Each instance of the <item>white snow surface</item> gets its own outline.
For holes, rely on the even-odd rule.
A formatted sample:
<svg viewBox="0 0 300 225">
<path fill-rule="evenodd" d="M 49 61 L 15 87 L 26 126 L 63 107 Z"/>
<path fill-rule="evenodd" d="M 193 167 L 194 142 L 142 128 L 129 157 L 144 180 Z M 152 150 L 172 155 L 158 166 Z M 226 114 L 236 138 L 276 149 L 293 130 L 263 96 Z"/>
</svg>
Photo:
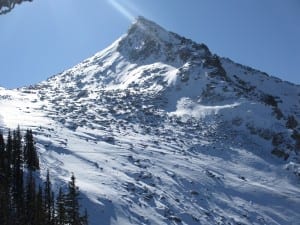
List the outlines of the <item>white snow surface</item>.
<svg viewBox="0 0 300 225">
<path fill-rule="evenodd" d="M 45 177 L 46 170 L 50 169 L 54 188 L 68 181 L 73 171 L 82 194 L 82 205 L 88 209 L 90 225 L 169 224 L 238 224 L 299 225 L 300 191 L 299 154 L 292 136 L 293 132 L 300 131 L 299 126 L 286 128 L 287 117 L 292 115 L 300 124 L 300 87 L 237 64 L 228 59 L 220 58 L 219 64 L 214 61 L 213 56 L 206 47 L 174 34 L 143 18 L 139 18 L 132 26 L 127 33 L 109 47 L 74 67 L 32 87 L 10 90 L 0 89 L 0 126 L 5 131 L 18 125 L 23 129 L 33 128 L 42 165 L 41 178 Z M 276 148 L 288 155 L 285 160 L 270 153 Z M 266 95 L 274 97 L 277 103 L 272 105 L 263 100 Z M 284 141 L 276 144 L 273 138 L 279 134 Z"/>
</svg>

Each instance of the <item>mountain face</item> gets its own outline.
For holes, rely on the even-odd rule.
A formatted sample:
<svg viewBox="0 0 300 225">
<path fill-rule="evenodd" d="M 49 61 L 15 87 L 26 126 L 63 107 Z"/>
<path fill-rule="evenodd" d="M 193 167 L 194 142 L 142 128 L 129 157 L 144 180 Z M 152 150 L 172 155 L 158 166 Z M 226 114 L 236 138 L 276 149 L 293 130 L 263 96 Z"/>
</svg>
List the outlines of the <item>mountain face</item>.
<svg viewBox="0 0 300 225">
<path fill-rule="evenodd" d="M 289 83 L 211 53 L 206 45 L 197 43 L 166 30 L 141 16 L 129 29 L 127 33 L 107 48 L 72 68 L 33 86 L 12 90 L 0 89 L 0 127 L 5 128 L 15 128 L 19 123 L 22 128 L 32 128 L 36 135 L 37 146 L 43 166 L 40 176 L 44 177 L 48 167 L 57 186 L 69 179 L 71 172 L 75 173 L 80 189 L 83 193 L 83 205 L 88 208 L 91 225 L 112 224 L 187 224 L 266 224 L 271 225 L 298 224 L 300 220 L 299 208 L 300 204 L 300 86 Z"/>
</svg>

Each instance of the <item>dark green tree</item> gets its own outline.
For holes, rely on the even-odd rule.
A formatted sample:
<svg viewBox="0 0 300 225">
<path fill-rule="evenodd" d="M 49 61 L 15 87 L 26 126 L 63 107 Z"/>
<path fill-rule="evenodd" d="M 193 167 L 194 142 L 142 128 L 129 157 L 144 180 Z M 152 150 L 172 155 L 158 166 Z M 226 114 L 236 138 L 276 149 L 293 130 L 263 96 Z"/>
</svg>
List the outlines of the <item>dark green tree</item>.
<svg viewBox="0 0 300 225">
<path fill-rule="evenodd" d="M 8 190 L 9 186 L 5 183 L 1 181 L 3 180 L 1 178 L 0 189 L 0 224 L 3 225 L 9 225 L 10 223 L 10 208 L 11 210 L 10 203 L 10 196 L 8 195 L 9 191 Z"/>
<path fill-rule="evenodd" d="M 22 144 L 22 138 L 20 130 L 18 126 L 17 130 L 13 131 L 12 148 L 12 178 L 13 186 L 12 184 L 13 200 L 13 208 L 15 213 L 14 218 L 15 218 L 17 222 L 15 223 L 19 223 L 23 220 L 24 214 L 23 208 L 24 206 L 24 197 L 23 176 L 23 169 Z"/>
<path fill-rule="evenodd" d="M 18 129 L 13 131 L 12 148 L 12 162 L 13 166 L 21 168 L 23 162 L 22 147 L 22 137 L 19 125 L 17 128 Z"/>
<path fill-rule="evenodd" d="M 9 129 L 8 133 L 6 145 L 6 156 L 7 164 L 6 162 L 7 167 L 6 170 L 8 178 L 12 177 L 11 176 L 11 172 L 12 156 L 13 146 L 11 132 Z"/>
<path fill-rule="evenodd" d="M 26 190 L 25 201 L 25 205 L 24 209 L 25 213 L 25 217 L 24 219 L 26 224 L 34 224 L 35 222 L 35 211 L 38 210 L 36 206 L 37 201 L 36 200 L 37 195 L 36 194 L 36 187 L 35 180 L 32 174 L 32 171 L 29 171 L 29 175 L 27 178 Z"/>
<path fill-rule="evenodd" d="M 28 169 L 32 170 L 34 171 L 39 169 L 39 161 L 36 149 L 34 144 L 33 133 L 32 135 L 32 130 L 27 130 L 25 135 L 24 154 L 24 160 L 27 165 Z"/>
<path fill-rule="evenodd" d="M 44 225 L 44 221 L 46 220 L 46 216 L 45 212 L 44 207 L 43 189 L 41 185 L 40 184 L 37 192 L 36 195 L 36 209 L 34 218 L 35 222 L 32 224 L 37 225 Z"/>
<path fill-rule="evenodd" d="M 56 201 L 56 216 L 55 221 L 56 219 L 56 225 L 63 225 L 67 223 L 66 216 L 65 200 L 65 196 L 63 192 L 61 187 L 60 186 L 59 191 Z"/>
<path fill-rule="evenodd" d="M 43 185 L 36 189 L 35 171 L 37 167 L 32 167 L 27 164 L 28 170 L 24 170 L 23 158 L 26 158 L 26 152 L 29 160 L 30 156 L 30 148 L 35 149 L 32 134 L 29 129 L 26 135 L 23 147 L 22 142 L 22 138 L 19 126 L 18 129 L 12 132 L 8 132 L 6 144 L 1 132 L 0 135 L 0 220 L 0 225 L 87 225 L 88 221 L 87 210 L 83 216 L 80 215 L 79 194 L 79 190 L 75 183 L 75 176 L 72 175 L 71 180 L 68 184 L 67 192 L 65 194 L 62 188 L 60 188 L 56 201 L 52 188 L 49 171 L 48 170 L 46 180 Z M 26 181 L 24 186 L 23 182 L 24 177 Z"/>
<path fill-rule="evenodd" d="M 8 225 L 9 218 L 9 210 L 8 206 L 10 205 L 9 202 L 9 185 L 7 181 L 7 176 L 5 172 L 5 167 L 4 163 L 6 159 L 5 158 L 5 154 L 4 149 L 5 151 L 5 145 L 2 134 L 0 134 L 0 224 L 7 225 Z"/>
<path fill-rule="evenodd" d="M 53 222 L 54 215 L 53 214 L 53 204 L 54 206 L 53 200 L 52 183 L 51 185 L 49 170 L 47 172 L 46 180 L 44 184 L 44 199 L 43 204 L 44 202 L 45 218 L 45 225 L 51 225 Z"/>
<path fill-rule="evenodd" d="M 72 225 L 81 225 L 81 221 L 79 209 L 80 209 L 79 202 L 79 190 L 75 182 L 75 177 L 72 173 L 71 180 L 68 185 L 68 192 L 66 196 L 65 202 L 66 206 L 66 210 L 67 222 Z"/>
<path fill-rule="evenodd" d="M 0 175 L 3 174 L 4 174 L 5 170 L 5 162 L 6 158 L 5 149 L 5 144 L 3 136 L 3 135 L 0 131 Z"/>
<path fill-rule="evenodd" d="M 8 157 L 6 153 L 6 146 L 3 135 L 4 134 L 0 133 L 0 224 L 7 225 L 9 225 L 11 204 L 10 199 L 10 175 L 9 177 L 10 171 L 10 165 L 8 165 Z"/>
</svg>

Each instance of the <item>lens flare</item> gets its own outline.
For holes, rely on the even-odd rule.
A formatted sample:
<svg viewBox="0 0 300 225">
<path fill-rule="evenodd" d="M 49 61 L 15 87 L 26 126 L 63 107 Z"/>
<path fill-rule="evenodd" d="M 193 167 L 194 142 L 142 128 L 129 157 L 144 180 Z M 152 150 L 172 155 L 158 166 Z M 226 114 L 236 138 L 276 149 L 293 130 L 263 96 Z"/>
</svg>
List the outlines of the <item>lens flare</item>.
<svg viewBox="0 0 300 225">
<path fill-rule="evenodd" d="M 133 15 L 127 7 L 126 9 L 126 7 L 115 0 L 108 0 L 108 3 L 113 6 L 116 10 L 124 16 L 131 21 L 134 21 L 134 17 Z"/>
</svg>

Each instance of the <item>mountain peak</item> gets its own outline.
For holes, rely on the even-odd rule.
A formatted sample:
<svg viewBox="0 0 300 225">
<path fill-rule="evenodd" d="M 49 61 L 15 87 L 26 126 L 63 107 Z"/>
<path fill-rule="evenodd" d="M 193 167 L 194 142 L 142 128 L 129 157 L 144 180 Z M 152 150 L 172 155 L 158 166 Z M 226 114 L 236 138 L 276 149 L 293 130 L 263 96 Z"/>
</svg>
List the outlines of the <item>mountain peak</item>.
<svg viewBox="0 0 300 225">
<path fill-rule="evenodd" d="M 169 31 L 168 31 L 156 23 L 150 20 L 149 20 L 142 16 L 140 16 L 136 18 L 135 22 L 133 22 L 133 23 L 129 30 L 129 34 L 131 31 L 135 31 L 139 30 L 141 32 L 145 32 L 149 34 L 155 35 L 159 35 L 156 37 L 159 38 L 165 41 L 169 41 L 165 38 L 169 35 Z"/>
<path fill-rule="evenodd" d="M 154 22 L 147 19 L 141 16 L 139 16 L 129 29 L 126 35 L 119 43 L 118 51 L 124 55 L 128 56 L 131 61 L 137 61 L 145 60 L 169 62 L 178 62 L 179 61 L 173 57 L 177 57 L 179 55 L 184 55 L 183 59 L 178 59 L 184 63 L 193 56 L 197 55 L 202 57 L 203 56 L 211 55 L 209 49 L 203 44 L 198 44 L 191 40 L 172 32 L 170 32 Z"/>
<path fill-rule="evenodd" d="M 156 23 L 142 16 L 138 16 L 135 21 L 134 23 L 133 21 L 133 25 L 137 24 L 143 26 L 143 27 L 147 27 L 151 28 L 149 27 L 156 28 L 161 28 L 161 26 L 160 26 Z"/>
<path fill-rule="evenodd" d="M 142 37 L 147 37 L 152 36 L 152 38 L 156 37 L 157 41 L 159 40 L 164 41 L 169 41 L 168 37 L 170 33 L 159 25 L 154 22 L 147 19 L 145 17 L 139 16 L 128 30 L 128 35 L 139 35 L 139 38 L 141 34 L 145 35 Z"/>
</svg>

